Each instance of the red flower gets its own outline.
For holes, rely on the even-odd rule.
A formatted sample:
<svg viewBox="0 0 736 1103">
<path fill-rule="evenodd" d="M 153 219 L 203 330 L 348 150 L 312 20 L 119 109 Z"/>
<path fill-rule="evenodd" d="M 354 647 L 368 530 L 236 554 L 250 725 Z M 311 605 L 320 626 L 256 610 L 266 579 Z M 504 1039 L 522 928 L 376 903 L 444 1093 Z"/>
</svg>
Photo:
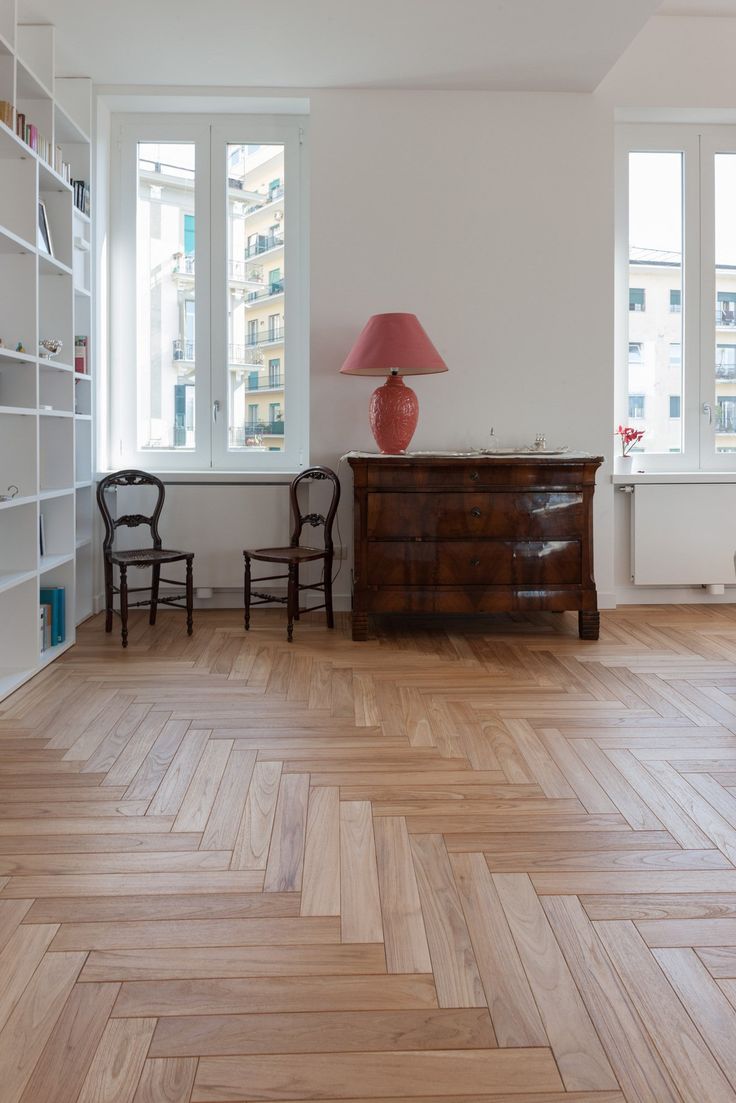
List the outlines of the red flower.
<svg viewBox="0 0 736 1103">
<path fill-rule="evenodd" d="M 624 456 L 629 454 L 634 445 L 641 441 L 645 434 L 644 430 L 636 429 L 632 427 L 626 427 L 619 425 L 617 431 L 617 435 L 621 438 L 622 446 L 622 453 Z"/>
</svg>

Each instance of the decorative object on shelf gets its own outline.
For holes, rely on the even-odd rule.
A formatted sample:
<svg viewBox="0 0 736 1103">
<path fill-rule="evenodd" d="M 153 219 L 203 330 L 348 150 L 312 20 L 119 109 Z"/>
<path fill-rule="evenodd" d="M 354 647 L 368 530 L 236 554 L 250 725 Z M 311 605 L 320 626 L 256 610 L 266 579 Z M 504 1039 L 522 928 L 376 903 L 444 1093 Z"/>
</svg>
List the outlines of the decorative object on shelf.
<svg viewBox="0 0 736 1103">
<path fill-rule="evenodd" d="M 1 336 L 0 339 L 0 348 L 4 348 L 5 347 L 5 343 L 3 338 Z"/>
<path fill-rule="evenodd" d="M 45 530 L 44 515 L 42 511 L 39 515 L 39 553 L 42 558 L 45 554 Z"/>
<path fill-rule="evenodd" d="M 53 257 L 53 247 L 45 202 L 39 199 L 38 208 L 38 223 L 37 246 Z"/>
<path fill-rule="evenodd" d="M 43 358 L 50 359 L 57 356 L 63 346 L 63 342 L 57 338 L 44 338 L 39 343 L 39 356 Z"/>
<path fill-rule="evenodd" d="M 402 376 L 443 372 L 449 370 L 415 315 L 408 313 L 373 314 L 360 333 L 351 351 L 340 370 L 344 374 L 376 376 L 387 376 L 386 382 L 372 394 L 369 412 L 371 430 L 382 453 L 401 454 L 408 448 L 417 425 L 419 408 L 416 394 L 404 384 Z"/>
<path fill-rule="evenodd" d="M 627 474 L 631 472 L 633 464 L 633 457 L 631 453 L 633 449 L 644 437 L 646 431 L 620 425 L 619 424 L 616 435 L 620 438 L 621 444 L 621 454 L 616 457 L 615 462 L 615 471 L 620 474 Z"/>
<path fill-rule="evenodd" d="M 12 484 L 7 487 L 7 492 L 3 494 L 0 494 L 0 501 L 7 501 L 11 500 L 17 496 L 19 492 L 18 485 Z"/>
<path fill-rule="evenodd" d="M 25 353 L 26 351 L 24 346 L 22 342 L 20 341 L 16 344 L 15 349 L 15 351 L 21 353 Z"/>
</svg>

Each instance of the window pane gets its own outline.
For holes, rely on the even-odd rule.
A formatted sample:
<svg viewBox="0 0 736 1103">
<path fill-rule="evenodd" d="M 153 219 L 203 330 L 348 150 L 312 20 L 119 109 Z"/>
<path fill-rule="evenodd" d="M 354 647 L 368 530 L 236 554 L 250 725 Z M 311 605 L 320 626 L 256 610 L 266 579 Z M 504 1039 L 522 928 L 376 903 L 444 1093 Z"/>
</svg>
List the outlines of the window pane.
<svg viewBox="0 0 736 1103">
<path fill-rule="evenodd" d="M 195 444 L 194 399 L 195 380 L 195 143 L 158 143 L 140 142 L 138 146 L 137 271 L 137 434 L 139 449 L 193 449 Z"/>
<path fill-rule="evenodd" d="M 284 447 L 284 310 L 285 288 L 284 265 L 284 148 L 280 145 L 229 144 L 227 150 L 228 311 L 229 372 L 228 405 L 229 450 L 282 451 Z"/>
<path fill-rule="evenodd" d="M 629 322 L 628 417 L 633 427 L 645 430 L 645 436 L 636 451 L 657 452 L 680 452 L 682 448 L 682 422 L 681 418 L 683 321 L 682 250 L 683 232 L 682 153 L 666 152 L 636 152 L 629 155 Z"/>
<path fill-rule="evenodd" d="M 736 185 L 736 154 L 715 154 L 715 233 L 716 301 L 715 321 L 716 335 L 715 377 L 716 425 L 715 452 L 732 452 L 736 450 L 736 216 L 733 203 L 734 189 Z"/>
</svg>

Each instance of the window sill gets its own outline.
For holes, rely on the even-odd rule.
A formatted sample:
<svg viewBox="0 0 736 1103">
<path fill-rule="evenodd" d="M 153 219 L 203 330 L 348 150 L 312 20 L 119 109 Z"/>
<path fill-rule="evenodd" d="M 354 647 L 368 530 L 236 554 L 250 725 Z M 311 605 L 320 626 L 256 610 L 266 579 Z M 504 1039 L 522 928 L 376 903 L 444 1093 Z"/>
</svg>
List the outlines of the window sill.
<svg viewBox="0 0 736 1103">
<path fill-rule="evenodd" d="M 147 468 L 148 472 L 159 478 L 167 485 L 262 485 L 266 484 L 287 485 L 300 472 L 296 471 L 217 471 L 213 470 L 199 471 L 164 471 L 153 468 Z M 96 479 L 100 479 L 111 472 L 98 472 Z"/>
<path fill-rule="evenodd" d="M 641 484 L 653 484 L 736 483 L 736 471 L 717 471 L 709 472 L 705 471 L 683 472 L 632 472 L 628 474 L 615 473 L 610 478 L 614 486 L 621 486 Z"/>
</svg>

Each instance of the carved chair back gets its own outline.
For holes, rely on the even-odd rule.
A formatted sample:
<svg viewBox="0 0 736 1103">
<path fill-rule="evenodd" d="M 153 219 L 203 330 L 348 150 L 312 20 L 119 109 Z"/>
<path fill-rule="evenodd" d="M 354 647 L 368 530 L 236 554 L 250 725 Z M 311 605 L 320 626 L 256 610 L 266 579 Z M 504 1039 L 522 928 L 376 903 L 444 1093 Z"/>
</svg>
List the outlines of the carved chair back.
<svg viewBox="0 0 736 1103">
<path fill-rule="evenodd" d="M 292 547 L 298 547 L 304 525 L 315 527 L 324 526 L 324 542 L 325 550 L 329 555 L 333 552 L 332 529 L 340 498 L 340 484 L 335 472 L 325 466 L 315 466 L 305 470 L 295 477 L 290 486 L 290 497 L 293 526 L 290 543 Z M 331 499 L 326 513 L 302 513 L 299 501 L 299 492 L 302 484 L 311 481 L 326 481 L 332 484 Z"/>
<path fill-rule="evenodd" d="M 103 553 L 108 553 L 112 548 L 117 528 L 122 527 L 134 528 L 143 525 L 149 526 L 154 549 L 161 549 L 162 543 L 158 528 L 158 522 L 163 508 L 165 497 L 165 488 L 160 479 L 146 472 L 133 469 L 128 469 L 109 474 L 99 482 L 97 489 L 97 501 L 105 526 L 105 535 L 103 543 Z M 119 487 L 139 487 L 151 486 L 156 488 L 157 494 L 155 506 L 151 515 L 135 514 L 123 514 L 114 518 L 111 513 L 105 495 L 108 490 Z"/>
</svg>

